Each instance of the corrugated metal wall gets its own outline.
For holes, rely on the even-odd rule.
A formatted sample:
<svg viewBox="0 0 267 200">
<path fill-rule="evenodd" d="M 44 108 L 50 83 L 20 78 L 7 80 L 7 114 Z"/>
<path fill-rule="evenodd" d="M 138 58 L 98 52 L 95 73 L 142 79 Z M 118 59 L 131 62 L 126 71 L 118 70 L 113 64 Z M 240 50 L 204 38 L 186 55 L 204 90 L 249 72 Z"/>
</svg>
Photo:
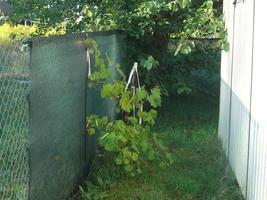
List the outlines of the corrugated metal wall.
<svg viewBox="0 0 267 200">
<path fill-rule="evenodd" d="M 220 112 L 219 137 L 222 141 L 224 149 L 244 195 L 248 200 L 267 200 L 267 132 L 265 127 L 267 124 L 267 108 L 266 104 L 267 100 L 267 91 L 263 89 L 267 83 L 267 70 L 265 54 L 267 29 L 262 26 L 267 19 L 266 2 L 254 0 L 238 0 L 234 6 L 233 0 L 224 0 L 224 11 L 230 46 L 230 51 L 222 53 L 221 76 L 221 97 Z"/>
</svg>

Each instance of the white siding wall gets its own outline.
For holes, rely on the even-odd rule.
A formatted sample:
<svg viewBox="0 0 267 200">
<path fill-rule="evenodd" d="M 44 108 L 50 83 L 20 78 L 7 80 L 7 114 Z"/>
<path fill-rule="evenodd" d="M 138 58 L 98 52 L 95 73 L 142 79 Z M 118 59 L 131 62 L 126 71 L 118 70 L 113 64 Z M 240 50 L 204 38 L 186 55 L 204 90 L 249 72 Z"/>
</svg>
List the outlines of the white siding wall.
<svg viewBox="0 0 267 200">
<path fill-rule="evenodd" d="M 232 48 L 230 48 L 228 52 L 222 52 L 221 61 L 221 65 L 224 67 L 221 67 L 221 76 L 220 103 L 220 111 L 219 132 L 219 137 L 221 140 L 223 144 L 226 154 L 228 154 L 228 139 L 229 123 L 230 109 L 231 81 L 231 69 L 232 61 L 231 63 L 232 52 Z M 231 41 L 233 40 L 233 32 L 230 27 L 233 27 L 233 8 L 232 4 L 228 1 L 224 1 L 224 9 L 226 26 L 229 27 L 228 36 L 228 40 Z"/>
<path fill-rule="evenodd" d="M 246 191 L 247 166 L 248 154 L 248 146 L 250 111 L 251 83 L 252 48 L 253 24 L 253 2 L 254 1 L 250 0 L 245 3 L 240 3 L 236 5 L 235 12 L 235 20 L 234 33 L 232 67 L 233 68 L 232 75 L 232 84 L 230 126 L 229 151 L 229 158 L 232 168 L 235 173 L 243 193 L 247 192 Z"/>
<path fill-rule="evenodd" d="M 249 155 L 248 185 L 247 196 L 249 200 L 267 200 L 267 105 L 267 53 L 266 49 L 267 45 L 267 30 L 266 26 L 267 22 L 267 1 L 262 1 L 256 0 L 255 5 L 255 13 L 254 36 L 253 71 L 252 91 L 251 120 L 250 138 Z"/>
<path fill-rule="evenodd" d="M 267 20 L 267 2 L 258 0 L 239 0 L 234 9 L 233 0 L 224 0 L 224 10 L 226 25 L 228 32 L 228 39 L 230 43 L 230 51 L 222 53 L 221 76 L 221 95 L 219 133 L 219 137 L 222 141 L 224 149 L 244 195 L 248 200 L 267 200 L 267 118 L 267 88 L 267 61 L 265 57 L 267 57 L 266 51 L 267 41 L 267 29 L 264 25 Z"/>
</svg>

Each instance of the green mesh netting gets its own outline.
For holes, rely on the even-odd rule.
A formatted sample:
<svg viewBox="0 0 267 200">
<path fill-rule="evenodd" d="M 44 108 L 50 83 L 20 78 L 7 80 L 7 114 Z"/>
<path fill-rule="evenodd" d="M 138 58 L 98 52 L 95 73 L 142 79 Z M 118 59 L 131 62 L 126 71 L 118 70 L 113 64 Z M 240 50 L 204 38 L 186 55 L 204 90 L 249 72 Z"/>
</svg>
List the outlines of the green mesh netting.
<svg viewBox="0 0 267 200">
<path fill-rule="evenodd" d="M 110 66 L 115 70 L 115 64 L 120 64 L 123 71 L 127 70 L 124 65 L 126 56 L 125 40 L 126 40 L 125 36 L 123 32 L 117 31 L 107 31 L 109 32 L 89 33 L 85 34 L 85 38 L 89 38 L 94 40 L 96 42 L 99 52 L 100 50 L 101 58 L 105 60 L 107 55 L 113 62 L 113 66 Z M 101 116 L 107 115 L 109 118 L 114 119 L 116 115 L 115 108 L 116 102 L 109 100 L 103 100 L 98 89 L 88 87 L 87 94 L 87 115 L 95 114 L 98 115 L 103 115 Z M 94 156 L 95 151 L 97 142 L 96 144 L 97 135 L 92 136 L 88 137 L 87 142 L 87 163 L 91 163 L 90 162 Z M 97 69 L 94 65 L 94 55 L 90 55 L 91 65 L 91 71 L 93 72 Z M 116 79 L 119 77 L 113 77 L 110 79 Z"/>
<path fill-rule="evenodd" d="M 31 43 L 31 56 L 26 48 L 22 48 L 21 42 L 17 42 L 7 45 L 1 45 L 0 54 L 0 180 L 0 200 L 24 200 L 28 199 L 35 200 L 61 200 L 69 197 L 86 176 L 88 172 L 91 159 L 95 156 L 96 144 L 96 136 L 90 137 L 86 135 L 86 116 L 92 114 L 107 115 L 111 118 L 115 118 L 115 102 L 102 100 L 97 89 L 88 88 L 88 65 L 84 40 L 89 37 L 95 40 L 103 58 L 107 55 L 116 63 L 123 63 L 125 52 L 123 48 L 124 36 L 119 32 L 106 32 L 102 33 L 94 33 L 57 36 L 46 38 L 34 38 Z M 91 70 L 95 71 L 93 55 L 91 55 Z"/>
<path fill-rule="evenodd" d="M 115 71 L 115 66 L 116 64 L 120 64 L 122 68 L 126 68 L 123 65 L 125 57 L 125 51 L 124 47 L 125 37 L 122 33 L 113 31 L 108 32 L 100 33 L 95 33 L 87 34 L 86 37 L 89 38 L 93 39 L 96 43 L 99 51 L 100 51 L 102 59 L 104 59 L 105 61 L 106 55 L 112 60 L 114 64 L 111 66 Z M 87 102 L 87 114 L 92 114 L 92 113 L 100 115 L 107 115 L 111 118 L 115 118 L 115 102 L 103 100 L 100 96 L 99 91 L 92 89 L 89 88 Z M 93 73 L 96 69 L 94 65 L 94 55 L 91 55 L 91 67 Z M 117 77 L 112 77 L 112 79 L 117 79 Z"/>
<path fill-rule="evenodd" d="M 30 171 L 30 199 L 35 200 L 45 199 L 49 200 L 58 199 L 66 199 L 85 176 L 84 172 L 85 160 L 85 110 L 87 71 L 85 48 L 82 39 L 71 35 L 71 36 L 44 38 L 35 39 L 32 44 L 31 65 L 30 115 L 31 115 L 30 128 L 30 144 L 29 149 Z"/>
<path fill-rule="evenodd" d="M 28 186 L 29 176 L 28 155 L 27 151 L 29 130 L 29 107 L 27 99 L 29 82 L 29 52 L 26 48 L 22 48 L 22 43 L 19 41 L 15 41 L 8 44 L 1 44 L 0 47 L 0 200 L 11 200 L 15 199 L 24 200 L 28 199 Z"/>
</svg>

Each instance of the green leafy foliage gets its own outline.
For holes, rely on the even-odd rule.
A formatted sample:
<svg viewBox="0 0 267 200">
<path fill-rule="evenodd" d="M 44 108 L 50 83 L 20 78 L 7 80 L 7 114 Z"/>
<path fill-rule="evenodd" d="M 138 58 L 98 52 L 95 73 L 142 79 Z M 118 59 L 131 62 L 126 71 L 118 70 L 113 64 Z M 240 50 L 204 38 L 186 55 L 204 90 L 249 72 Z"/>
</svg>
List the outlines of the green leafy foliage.
<svg viewBox="0 0 267 200">
<path fill-rule="evenodd" d="M 149 56 L 146 58 L 142 58 L 141 61 L 141 65 L 148 71 L 152 70 L 153 68 L 158 66 L 159 64 L 159 62 L 152 57 L 154 56 Z"/>
<path fill-rule="evenodd" d="M 124 30 L 128 37 L 127 52 L 129 65 L 138 60 L 141 66 L 140 71 L 142 81 L 150 89 L 155 85 L 159 86 L 163 95 L 167 95 L 172 92 L 185 94 L 190 92 L 191 87 L 186 79 L 187 77 L 183 77 L 184 71 L 193 71 L 194 65 L 187 65 L 188 70 L 181 67 L 179 71 L 178 66 L 170 65 L 164 60 L 167 54 L 169 60 L 174 60 L 181 59 L 181 54 L 190 56 L 197 46 L 196 41 L 201 38 L 213 39 L 219 52 L 221 49 L 228 50 L 227 36 L 222 17 L 222 1 L 218 0 L 140 0 L 136 1 L 116 0 L 94 0 L 89 2 L 86 0 L 68 0 L 67 2 L 55 0 L 17 0 L 12 2 L 14 12 L 11 18 L 15 21 L 20 18 L 25 19 L 34 19 L 39 21 L 37 29 L 40 34 L 44 34 L 49 30 L 68 32 L 77 33 L 75 32 L 100 31 L 119 29 Z M 95 80 L 103 76 L 108 76 L 109 72 L 102 70 L 98 73 L 96 73 L 90 78 Z M 169 52 L 170 43 L 173 49 L 171 55 Z M 170 89 L 170 81 L 175 87 Z M 174 64 L 179 64 L 184 60 L 181 60 Z M 180 73 L 170 73 L 177 70 Z"/>
<path fill-rule="evenodd" d="M 177 94 L 184 94 L 182 93 L 188 94 L 193 91 L 192 90 L 191 88 L 187 86 L 185 82 L 179 82 L 178 85 L 177 90 Z"/>
<path fill-rule="evenodd" d="M 158 132 L 157 137 L 170 148 L 174 162 L 168 169 L 159 167 L 160 162 L 151 162 L 148 168 L 144 169 L 141 175 L 133 178 L 124 176 L 117 168 L 116 164 L 107 166 L 102 164 L 107 162 L 106 157 L 98 157 L 97 162 L 93 164 L 94 171 L 90 175 L 86 184 L 82 189 L 82 197 L 87 200 L 96 199 L 111 199 L 109 200 L 120 199 L 169 200 L 169 199 L 188 200 L 214 200 L 243 200 L 242 193 L 236 180 L 232 173 L 230 173 L 230 168 L 227 164 L 227 160 L 220 144 L 217 139 L 218 115 L 218 98 L 211 97 L 201 94 L 182 95 L 164 99 L 162 107 L 158 109 L 159 114 L 155 128 Z"/>
<path fill-rule="evenodd" d="M 39 20 L 38 29 L 40 33 L 44 33 L 44 30 L 49 30 L 52 28 L 56 30 L 64 29 L 68 32 L 99 31 L 115 29 L 120 29 L 124 30 L 131 36 L 139 40 L 135 47 L 138 48 L 139 45 L 143 43 L 149 44 L 152 49 L 147 55 L 152 55 L 151 53 L 155 47 L 160 52 L 165 45 L 172 36 L 179 37 L 180 41 L 177 46 L 177 52 L 181 52 L 188 53 L 193 46 L 193 42 L 189 38 L 201 38 L 205 37 L 212 38 L 220 38 L 221 47 L 227 48 L 227 41 L 225 35 L 225 31 L 222 19 L 222 1 L 202 0 L 193 1 L 189 0 L 140 0 L 136 1 L 116 0 L 94 0 L 89 2 L 86 0 L 68 0 L 67 2 L 55 0 L 51 1 L 45 0 L 17 0 L 12 2 L 13 8 L 13 14 L 10 18 L 14 21 L 21 19 L 29 19 Z"/>
<path fill-rule="evenodd" d="M 228 45 L 226 31 L 223 23 L 222 16 L 216 17 L 214 10 L 214 4 L 212 0 L 206 0 L 199 8 L 195 10 L 189 9 L 190 15 L 184 22 L 185 25 L 182 30 L 178 35 L 180 39 L 179 40 L 175 54 L 181 53 L 186 54 L 190 53 L 195 46 L 195 44 L 192 38 L 221 38 L 218 40 L 218 44 L 223 50 L 228 50 Z"/>
<path fill-rule="evenodd" d="M 102 98 L 112 99 L 117 102 L 117 106 L 116 110 L 120 117 L 119 119 L 114 120 L 110 120 L 106 117 L 102 117 L 93 115 L 87 117 L 87 130 L 90 135 L 99 132 L 99 143 L 102 148 L 112 156 L 114 157 L 114 162 L 125 170 L 129 175 L 134 176 L 142 172 L 142 169 L 148 165 L 149 161 L 157 160 L 160 161 L 160 165 L 163 167 L 169 166 L 172 162 L 172 158 L 168 152 L 168 148 L 165 147 L 162 142 L 153 131 L 153 126 L 155 122 L 157 115 L 156 109 L 161 105 L 161 93 L 159 87 L 152 88 L 150 92 L 143 87 L 139 89 L 134 93 L 129 90 L 126 90 L 126 82 L 123 80 L 110 81 L 110 75 L 105 74 L 109 71 L 107 63 L 112 64 L 112 62 L 106 62 L 99 57 L 99 52 L 95 46 L 94 48 L 97 71 L 89 76 L 90 80 L 95 83 L 93 85 L 100 88 Z M 122 70 L 116 73 L 122 74 Z M 143 109 L 144 104 L 147 106 Z"/>
<path fill-rule="evenodd" d="M 11 40 L 18 39 L 23 39 L 28 38 L 32 35 L 31 34 L 35 32 L 35 27 L 31 27 L 20 25 L 14 26 L 7 23 L 3 23 L 5 24 L 0 25 L 0 44 L 4 45 L 9 43 L 13 41 Z"/>
<path fill-rule="evenodd" d="M 168 96 L 180 94 L 181 95 L 186 95 L 200 91 L 205 93 L 208 95 L 215 96 L 219 95 L 220 73 L 220 57 L 221 51 L 218 47 L 217 41 L 214 39 L 199 39 L 194 41 L 195 47 L 187 54 L 179 53 L 175 56 L 172 55 L 176 52 L 175 44 L 180 41 L 176 39 L 172 39 L 169 43 L 168 48 L 162 55 L 160 62 L 160 67 L 156 67 L 149 71 L 145 70 L 141 71 L 141 78 L 145 83 L 147 85 L 158 85 L 161 90 L 161 94 Z"/>
<path fill-rule="evenodd" d="M 161 94 L 160 89 L 156 87 L 157 88 L 153 88 L 151 91 L 151 95 L 148 97 L 147 101 L 148 100 L 152 107 L 156 108 L 161 105 Z"/>
</svg>

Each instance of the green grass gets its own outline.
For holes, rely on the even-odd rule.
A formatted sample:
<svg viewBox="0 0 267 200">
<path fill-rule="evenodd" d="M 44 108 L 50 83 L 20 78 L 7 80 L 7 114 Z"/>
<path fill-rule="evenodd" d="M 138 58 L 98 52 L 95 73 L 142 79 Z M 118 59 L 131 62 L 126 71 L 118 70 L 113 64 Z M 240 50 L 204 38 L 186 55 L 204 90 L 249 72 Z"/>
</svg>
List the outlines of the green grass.
<svg viewBox="0 0 267 200">
<path fill-rule="evenodd" d="M 116 171 L 114 167 L 107 160 L 92 165 L 95 167 L 84 190 L 83 195 L 83 199 L 119 199 L 162 200 L 174 199 L 185 200 L 234 200 L 243 199 L 237 183 L 233 176 L 226 173 L 226 160 L 220 144 L 217 139 L 218 113 L 218 99 L 199 95 L 200 96 L 173 97 L 165 100 L 160 112 L 156 128 L 164 142 L 168 145 L 175 158 L 174 164 L 170 168 L 160 169 L 157 163 L 151 163 L 150 168 L 145 171 L 142 175 L 132 178 L 127 177 Z"/>
</svg>

